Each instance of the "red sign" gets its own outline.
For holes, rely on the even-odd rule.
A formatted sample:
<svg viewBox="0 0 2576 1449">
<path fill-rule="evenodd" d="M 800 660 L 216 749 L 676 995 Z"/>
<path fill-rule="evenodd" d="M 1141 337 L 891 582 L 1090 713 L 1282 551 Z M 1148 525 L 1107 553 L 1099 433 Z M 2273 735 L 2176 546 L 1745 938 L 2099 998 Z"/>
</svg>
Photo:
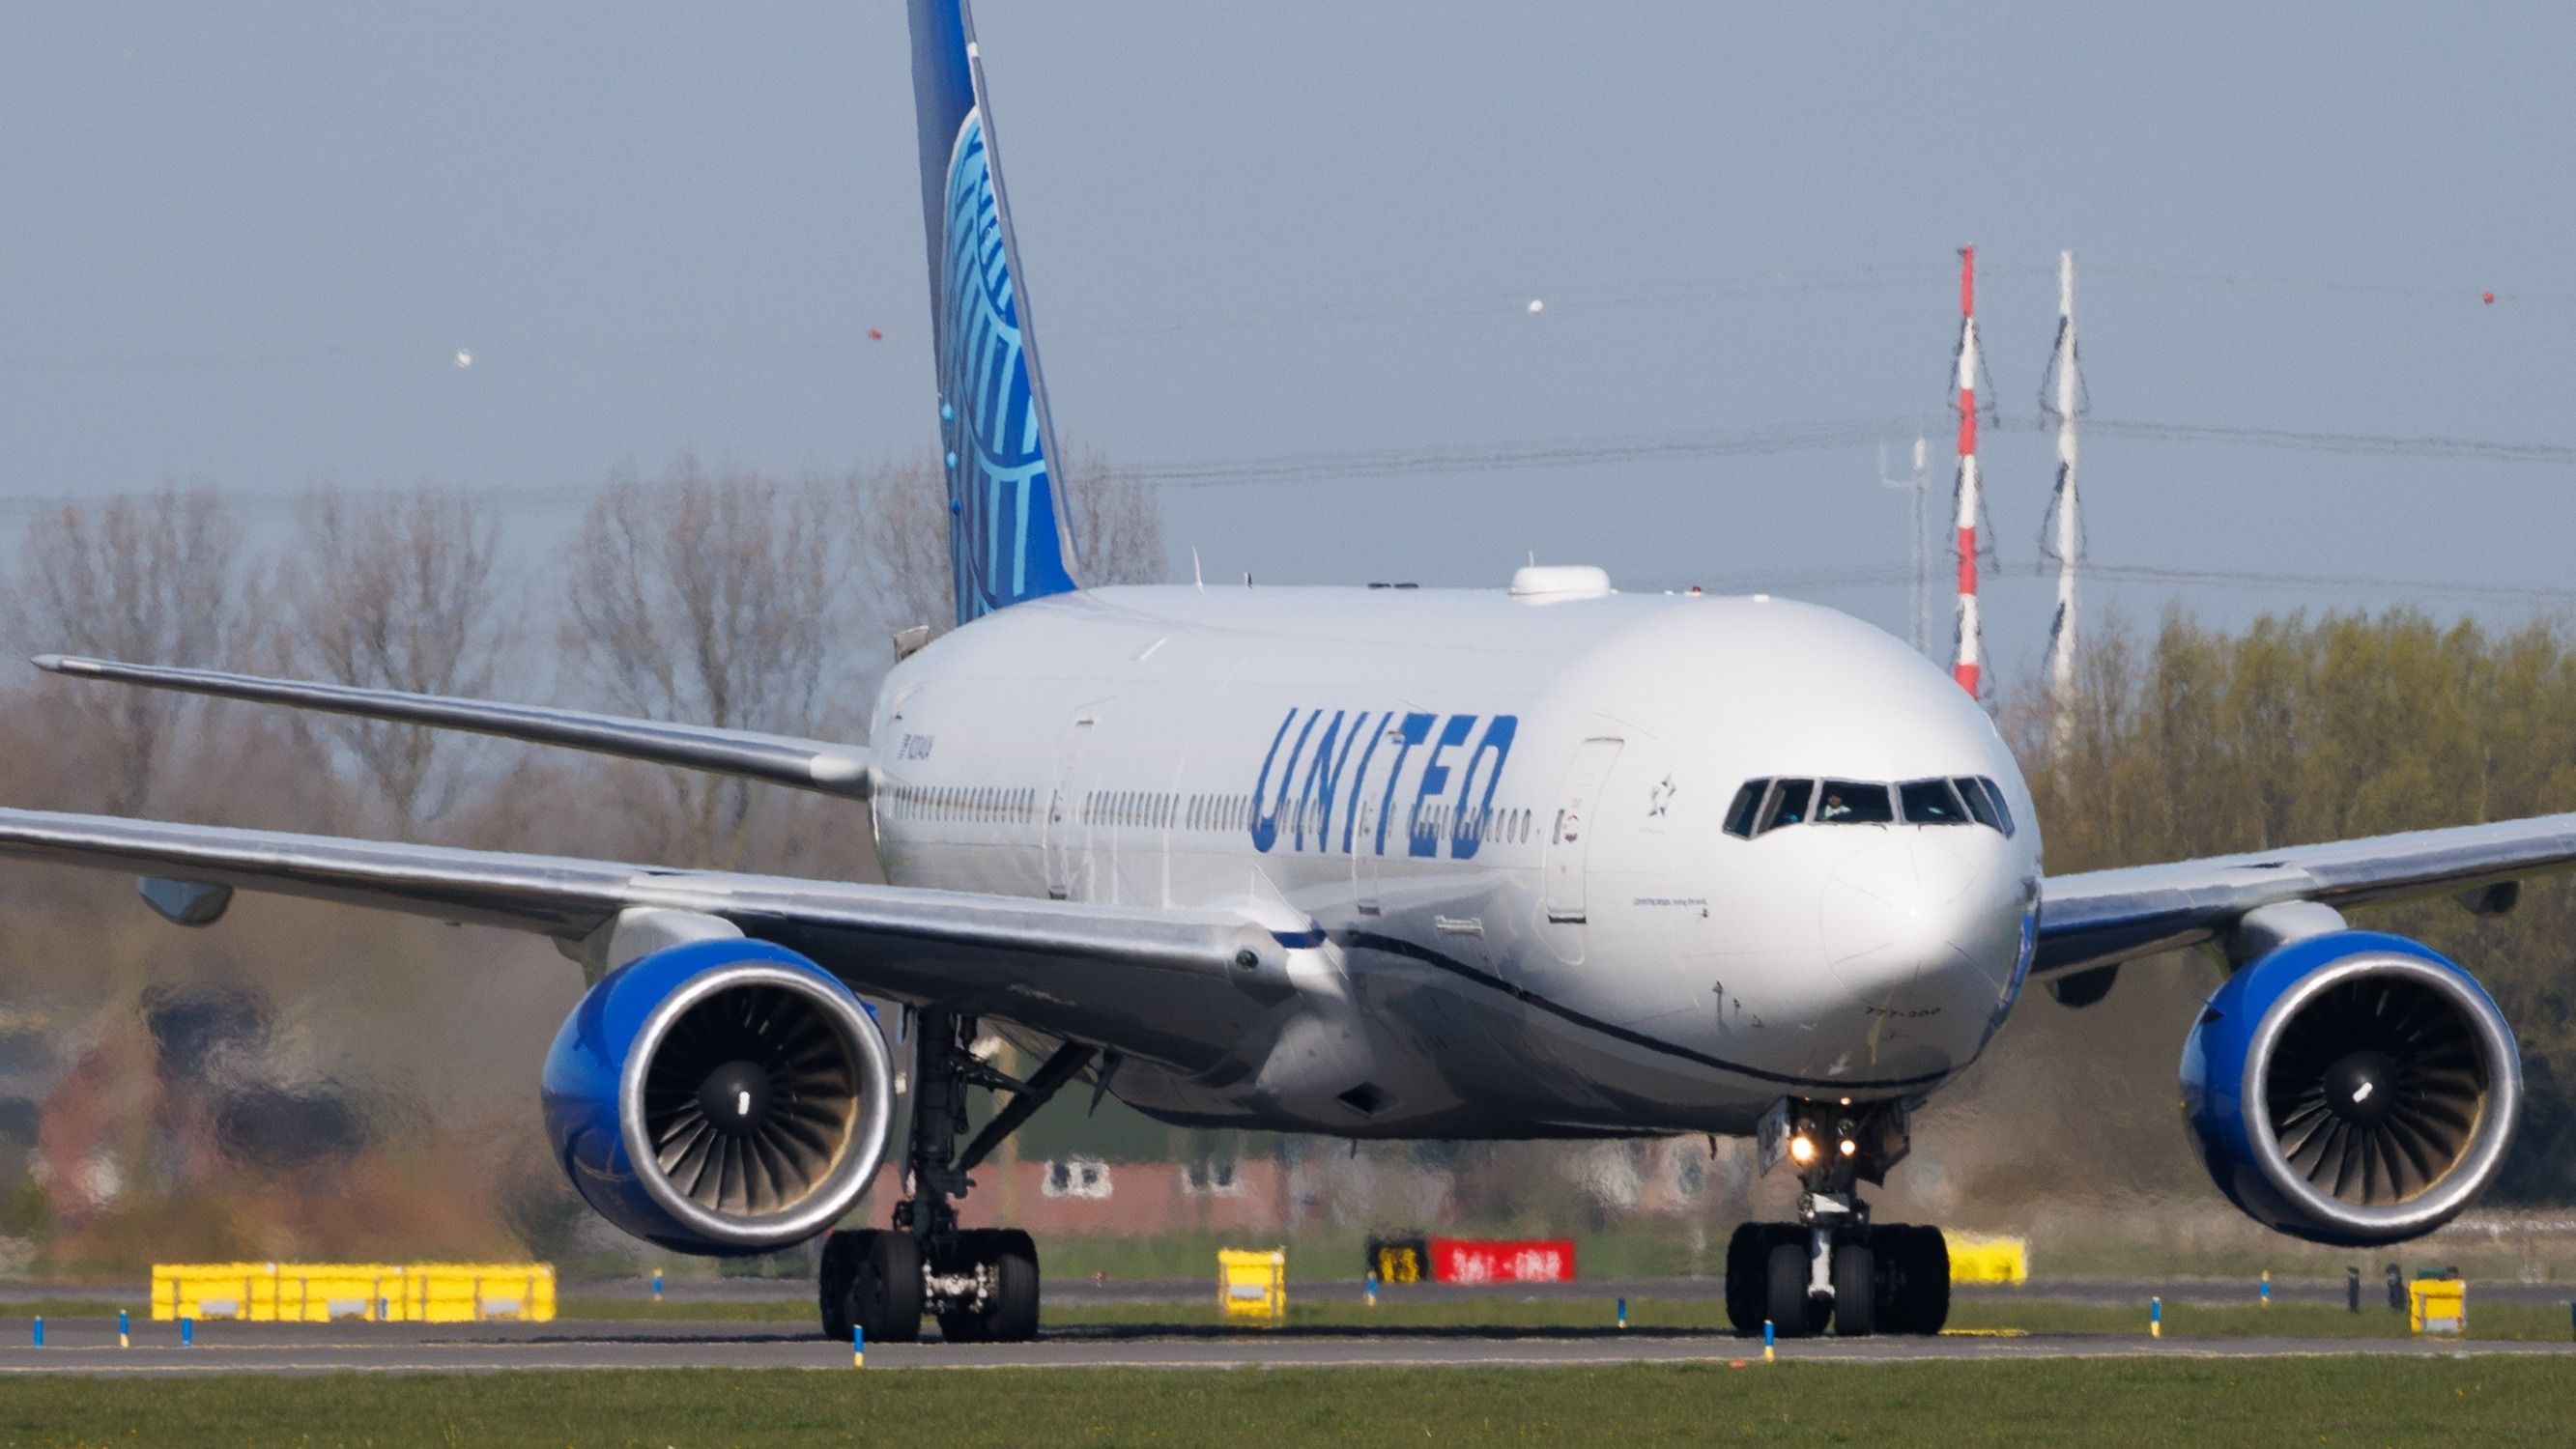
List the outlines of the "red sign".
<svg viewBox="0 0 2576 1449">
<path fill-rule="evenodd" d="M 1429 1246 L 1434 1281 L 1447 1283 L 1524 1282 L 1570 1282 L 1576 1278 L 1576 1248 L 1572 1240 L 1537 1240 L 1509 1241 L 1431 1238 Z"/>
</svg>

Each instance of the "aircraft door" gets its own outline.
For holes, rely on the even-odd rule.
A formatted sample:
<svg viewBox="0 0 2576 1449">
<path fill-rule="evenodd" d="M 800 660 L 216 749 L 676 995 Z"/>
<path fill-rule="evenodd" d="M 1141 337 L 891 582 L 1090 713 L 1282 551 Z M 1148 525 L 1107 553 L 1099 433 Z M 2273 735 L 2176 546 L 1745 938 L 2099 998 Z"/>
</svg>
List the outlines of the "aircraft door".
<svg viewBox="0 0 2576 1449">
<path fill-rule="evenodd" d="M 1586 866 L 1590 837 L 1594 833 L 1601 796 L 1623 741 L 1617 738 L 1594 738 L 1583 741 L 1567 774 L 1550 828 L 1543 872 L 1543 903 L 1548 921 L 1577 924 L 1587 919 Z"/>
<path fill-rule="evenodd" d="M 1379 803 L 1362 790 L 1360 802 L 1349 817 L 1352 839 L 1351 855 L 1356 906 L 1359 914 L 1373 916 L 1381 913 L 1379 890 L 1380 857 L 1372 848 L 1378 815 Z"/>
<path fill-rule="evenodd" d="M 1084 712 L 1073 721 L 1057 754 L 1055 780 L 1042 824 L 1046 882 L 1050 899 L 1076 899 L 1077 875 L 1085 860 L 1086 829 L 1082 814 L 1082 792 L 1086 786 L 1084 771 L 1097 721 L 1096 713 Z"/>
</svg>

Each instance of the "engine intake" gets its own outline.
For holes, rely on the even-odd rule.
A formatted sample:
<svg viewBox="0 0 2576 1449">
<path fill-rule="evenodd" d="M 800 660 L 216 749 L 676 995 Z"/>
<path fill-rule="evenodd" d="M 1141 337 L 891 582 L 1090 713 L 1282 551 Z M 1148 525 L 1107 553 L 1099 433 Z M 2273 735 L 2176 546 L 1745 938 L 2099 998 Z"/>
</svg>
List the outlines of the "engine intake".
<svg viewBox="0 0 2576 1449">
<path fill-rule="evenodd" d="M 2498 1172 L 2520 1113 L 2520 1061 L 2514 1035 L 2490 997 L 2465 971 L 2417 942 L 2379 933 L 2338 931 L 2283 945 L 2237 973 L 2213 995 L 2186 1042 L 2182 1065 L 2185 1111 L 2205 1164 L 2222 1191 L 2246 1213 L 2283 1232 L 2320 1242 L 2366 1246 L 2421 1236 L 2462 1211 Z"/>
<path fill-rule="evenodd" d="M 549 1131 L 576 1190 L 598 1211 L 629 1233 L 680 1251 L 721 1255 L 768 1251 L 805 1240 L 834 1224 L 867 1188 L 889 1136 L 893 1090 L 889 1055 L 880 1031 L 848 988 L 805 957 L 768 943 L 726 938 L 674 946 L 631 962 L 594 986 L 563 1025 L 545 1065 L 544 1100 Z"/>
</svg>

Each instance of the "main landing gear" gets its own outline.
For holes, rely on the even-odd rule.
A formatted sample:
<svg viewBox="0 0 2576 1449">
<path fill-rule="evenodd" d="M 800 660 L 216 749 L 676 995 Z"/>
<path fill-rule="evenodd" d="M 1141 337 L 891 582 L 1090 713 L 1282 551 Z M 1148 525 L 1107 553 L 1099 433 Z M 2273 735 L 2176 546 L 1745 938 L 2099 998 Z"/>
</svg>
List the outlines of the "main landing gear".
<svg viewBox="0 0 2576 1449">
<path fill-rule="evenodd" d="M 1854 1188 L 1863 1177 L 1874 1183 L 1906 1152 L 1908 1141 L 1902 1104 L 1827 1107 L 1798 1103 L 1789 1111 L 1783 1152 L 1799 1170 L 1803 1187 L 1795 1223 L 1744 1223 L 1728 1244 L 1726 1296 L 1729 1319 L 1739 1332 L 1758 1332 L 1767 1319 L 1780 1337 L 1802 1337 L 1831 1330 L 1840 1337 L 1880 1333 L 1937 1334 L 1947 1320 L 1950 1295 L 1949 1257 L 1938 1227 L 1872 1223 Z"/>
<path fill-rule="evenodd" d="M 1015 1229 L 961 1229 L 952 1203 L 973 1187 L 967 1173 L 1090 1062 L 1094 1049 L 1068 1042 L 1023 1083 L 976 1059 L 968 1049 L 978 1033 L 974 1017 L 926 1009 L 915 1018 L 919 1051 L 913 1087 L 908 1173 L 913 1194 L 895 1207 L 890 1229 L 839 1230 L 826 1239 L 818 1282 L 823 1333 L 845 1341 L 856 1327 L 872 1342 L 911 1342 L 919 1338 L 925 1315 L 934 1318 L 948 1342 L 1027 1340 L 1036 1336 L 1039 1321 L 1040 1281 L 1037 1252 L 1028 1234 Z M 967 1091 L 971 1086 L 1010 1092 L 1011 1098 L 961 1151 L 956 1145 L 968 1126 Z"/>
</svg>

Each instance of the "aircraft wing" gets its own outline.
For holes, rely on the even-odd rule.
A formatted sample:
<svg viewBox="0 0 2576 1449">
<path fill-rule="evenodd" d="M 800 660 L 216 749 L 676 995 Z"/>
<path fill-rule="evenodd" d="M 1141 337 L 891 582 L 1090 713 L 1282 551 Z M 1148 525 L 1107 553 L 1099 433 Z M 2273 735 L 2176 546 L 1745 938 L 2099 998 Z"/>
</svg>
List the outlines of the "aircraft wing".
<svg viewBox="0 0 2576 1449">
<path fill-rule="evenodd" d="M 32 660 L 39 668 L 62 675 L 484 734 L 728 774 L 854 798 L 865 798 L 870 787 L 870 752 L 862 747 L 743 731 L 611 716 L 580 711 L 262 677 L 221 671 L 146 665 L 46 654 Z"/>
<path fill-rule="evenodd" d="M 0 855 L 122 871 L 196 884 L 282 894 L 547 935 L 570 948 L 603 938 L 631 910 L 677 911 L 710 917 L 807 955 L 863 993 L 997 1017 L 1048 1033 L 1193 1071 L 1213 1065 L 1259 1013 L 1294 990 L 1286 978 L 1286 950 L 1274 935 L 1235 917 L 742 874 L 655 868 L 590 860 L 0 808 Z"/>
<path fill-rule="evenodd" d="M 2254 908 L 2297 901 L 2314 901 L 2336 908 L 2449 894 L 2464 895 L 2524 877 L 2576 868 L 2576 813 L 2396 834 L 2229 856 L 2050 877 L 2044 881 L 2033 977 L 2060 975 L 2217 939 Z"/>
</svg>

